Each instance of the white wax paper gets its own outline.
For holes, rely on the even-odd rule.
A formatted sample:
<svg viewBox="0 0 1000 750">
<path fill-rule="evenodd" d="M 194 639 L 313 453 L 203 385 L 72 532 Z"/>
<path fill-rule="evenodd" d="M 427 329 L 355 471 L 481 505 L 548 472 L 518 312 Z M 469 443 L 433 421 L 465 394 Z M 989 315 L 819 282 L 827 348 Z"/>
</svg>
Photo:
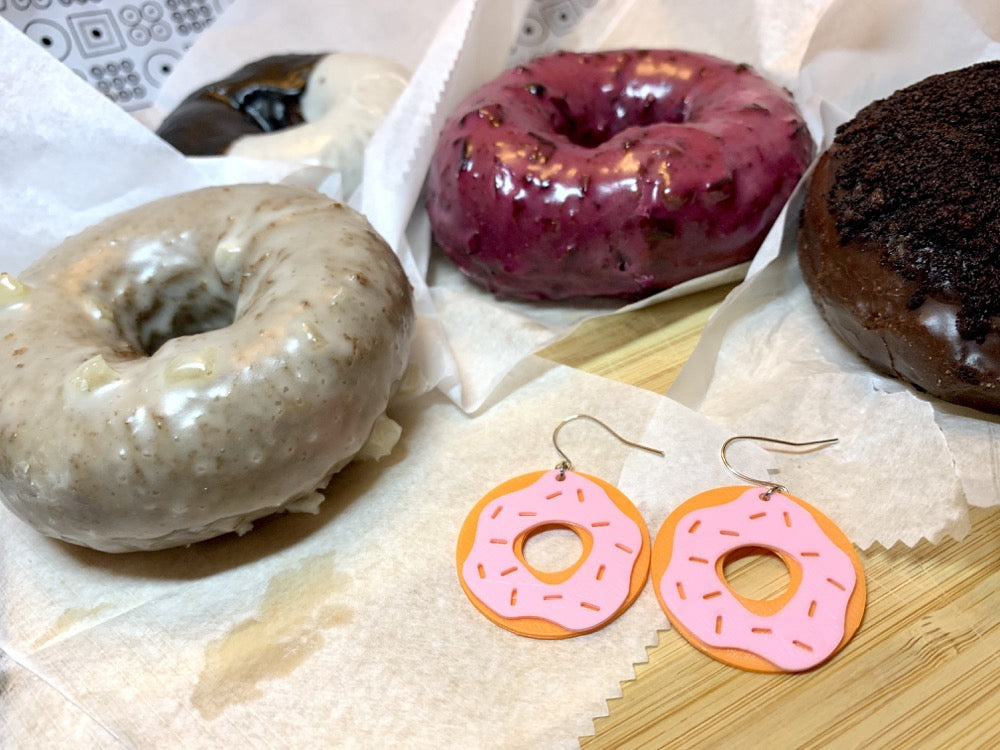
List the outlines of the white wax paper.
<svg viewBox="0 0 1000 750">
<path fill-rule="evenodd" d="M 431 747 L 502 746 L 573 746 L 654 638 L 664 619 L 649 592 L 614 625 L 595 635 L 558 643 L 541 643 L 513 636 L 488 622 L 467 602 L 456 579 L 454 553 L 457 531 L 473 503 L 493 485 L 518 473 L 551 467 L 556 459 L 547 438 L 557 420 L 577 411 L 596 413 L 623 431 L 640 428 L 660 396 L 529 359 L 516 376 L 492 390 L 493 400 L 474 420 L 442 395 L 427 392 L 397 405 L 394 414 L 404 426 L 404 439 L 390 458 L 379 464 L 358 463 L 337 479 L 319 516 L 280 517 L 263 522 L 249 535 L 151 555 L 109 556 L 46 540 L 0 508 L 0 649 L 0 733 L 16 745 L 112 747 L 165 745 L 212 746 L 235 741 L 252 747 L 338 745 Z M 2 265 L 16 271 L 66 234 L 117 210 L 176 191 L 237 180 L 289 180 L 335 192 L 337 179 L 324 170 L 235 159 L 185 160 L 6 25 L 0 24 L 3 85 L 15 116 L 0 133 L 0 159 L 13 166 L 0 220 L 6 239 Z M 472 50 L 495 44 L 494 65 L 501 66 L 508 43 L 492 41 L 497 5 L 460 2 L 442 22 L 447 34 L 431 40 L 426 65 L 415 70 L 415 90 L 440 93 L 444 79 L 472 84 Z M 426 239 L 426 224 L 408 215 L 423 173 L 417 155 L 427 144 L 411 134 L 389 143 L 399 153 L 413 152 L 410 182 L 361 191 L 353 199 L 374 201 L 373 220 L 395 244 L 408 271 L 422 272 L 406 241 Z M 615 481 L 626 449 L 607 436 L 584 432 L 564 439 L 582 469 Z M 448 362 L 448 349 L 432 311 L 421 316 L 418 359 Z M 412 277 L 424 312 L 430 299 L 418 274 Z M 411 205 L 379 202 L 411 189 Z M 53 107 L 36 107 L 38 89 L 47 91 Z M 425 132 L 439 113 L 425 106 Z M 409 389 L 419 394 L 435 379 L 431 376 Z M 695 427 L 705 421 L 679 408 Z M 61 154 L 58 160 L 44 156 L 49 147 Z"/>
<path fill-rule="evenodd" d="M 10 662 L 0 662 L 11 687 L 4 707 L 11 736 L 43 744 L 65 742 L 69 731 L 105 747 L 212 746 L 233 742 L 247 747 L 336 746 L 387 747 L 573 747 L 625 679 L 666 622 L 649 587 L 623 616 L 595 634 L 561 641 L 540 641 L 516 636 L 490 623 L 468 602 L 457 581 L 455 553 L 458 531 L 471 508 L 492 487 L 519 474 L 552 468 L 559 459 L 548 438 L 558 421 L 579 411 L 596 414 L 628 438 L 656 412 L 671 429 L 655 444 L 669 456 L 663 459 L 625 447 L 591 423 L 571 423 L 560 434 L 560 445 L 580 470 L 615 482 L 627 457 L 643 475 L 661 477 L 655 492 L 632 497 L 654 533 L 668 503 L 681 499 L 691 486 L 707 487 L 728 480 L 718 463 L 709 459 L 682 473 L 675 467 L 690 445 L 719 445 L 725 435 L 696 414 L 658 395 L 536 360 L 527 360 L 502 389 L 520 388 L 472 419 L 441 395 L 430 394 L 397 407 L 392 414 L 403 426 L 402 443 L 380 464 L 354 464 L 336 478 L 318 515 L 272 517 L 242 539 L 230 536 L 182 550 L 111 556 L 47 540 L 4 512 L 0 566 L 4 594 L 0 640 Z M 58 719 L 41 723 L 29 706 L 36 703 Z"/>
<path fill-rule="evenodd" d="M 671 396 L 735 431 L 779 435 L 821 434 L 841 437 L 838 450 L 808 458 L 806 486 L 824 487 L 831 498 L 831 513 L 856 544 L 866 547 L 875 541 L 889 547 L 898 540 L 911 545 L 924 538 L 935 542 L 946 536 L 962 538 L 969 528 L 967 507 L 1000 505 L 1000 418 L 947 404 L 922 394 L 896 380 L 877 375 L 829 330 L 810 300 L 796 263 L 795 246 L 801 191 L 792 200 L 751 267 L 750 280 L 734 291 L 710 322 L 698 348 L 670 391 Z M 836 0 L 822 17 L 803 57 L 799 95 L 816 138 L 826 147 L 831 142 L 835 128 L 868 102 L 936 73 L 1000 57 L 1000 9 L 980 2 L 890 2 L 877 4 Z"/>
</svg>

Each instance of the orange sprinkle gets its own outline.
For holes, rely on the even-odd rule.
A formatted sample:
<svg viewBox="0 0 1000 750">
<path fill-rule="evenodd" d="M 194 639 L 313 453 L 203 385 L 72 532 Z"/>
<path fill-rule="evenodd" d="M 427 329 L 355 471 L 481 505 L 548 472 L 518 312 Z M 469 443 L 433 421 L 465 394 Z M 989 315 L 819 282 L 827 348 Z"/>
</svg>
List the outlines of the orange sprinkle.
<svg viewBox="0 0 1000 750">
<path fill-rule="evenodd" d="M 820 556 L 818 552 L 810 551 L 806 552 L 802 552 L 801 551 L 800 556 L 805 557 L 818 557 Z"/>
<path fill-rule="evenodd" d="M 713 591 L 715 592 L 710 592 L 704 595 L 703 594 L 703 599 L 711 599 L 716 597 L 721 596 L 722 592 L 720 591 Z"/>
<path fill-rule="evenodd" d="M 553 499 L 560 496 L 562 494 L 561 491 L 558 491 L 547 495 L 545 499 Z"/>
<path fill-rule="evenodd" d="M 797 640 L 793 640 L 792 643 L 796 646 L 803 649 L 812 652 L 813 648 L 807 644 Z"/>
<path fill-rule="evenodd" d="M 676 584 L 676 588 L 679 596 L 681 600 L 686 600 L 686 595 L 683 586 L 682 582 L 678 581 Z"/>
<path fill-rule="evenodd" d="M 629 554 L 632 554 L 633 550 L 626 546 L 620 543 L 615 543 L 615 547 Z"/>
<path fill-rule="evenodd" d="M 770 628 L 766 628 L 754 627 L 756 628 L 751 628 L 751 632 L 759 634 L 771 634 L 772 630 Z"/>
<path fill-rule="evenodd" d="M 519 518 L 520 517 L 534 517 L 538 515 L 536 512 L 528 511 L 522 511 L 518 513 Z"/>
<path fill-rule="evenodd" d="M 715 622 L 715 634 L 722 634 L 722 617 L 717 615 Z"/>
<path fill-rule="evenodd" d="M 577 491 L 577 497 L 578 501 L 582 503 L 585 499 L 584 494 L 582 489 L 578 488 Z"/>
<path fill-rule="evenodd" d="M 700 520 L 695 520 L 693 524 L 691 526 L 688 531 L 688 533 L 694 533 L 697 529 L 700 526 L 701 522 Z"/>
<path fill-rule="evenodd" d="M 846 587 L 835 580 L 831 578 L 825 579 L 834 586 L 842 591 L 846 591 Z"/>
<path fill-rule="evenodd" d="M 510 601 L 511 606 L 512 606 L 516 605 L 517 597 L 517 589 L 515 588 L 511 590 Z"/>
<path fill-rule="evenodd" d="M 814 616 L 817 607 L 817 603 L 814 599 L 810 604 L 807 615 L 810 617 Z"/>
<path fill-rule="evenodd" d="M 513 566 L 509 568 L 504 570 L 500 573 L 501 576 L 505 576 L 516 571 L 517 570 L 517 566 Z"/>
<path fill-rule="evenodd" d="M 550 594 L 552 595 L 547 595 L 543 596 L 543 600 L 558 600 L 562 598 L 562 595 L 554 594 Z"/>
<path fill-rule="evenodd" d="M 503 509 L 503 505 L 498 505 L 495 509 L 491 515 L 491 519 L 495 519 L 501 513 Z"/>
<path fill-rule="evenodd" d="M 736 537 L 740 536 L 739 532 L 731 530 L 720 530 L 719 534 L 723 535 Z"/>
<path fill-rule="evenodd" d="M 486 575 L 484 567 L 482 564 L 478 564 L 477 567 L 478 574 L 481 579 L 485 579 Z"/>
<path fill-rule="evenodd" d="M 601 521 L 599 522 L 594 522 L 590 525 L 594 528 L 601 527 L 606 527 L 610 525 L 610 522 L 606 521 Z"/>
<path fill-rule="evenodd" d="M 710 561 L 706 560 L 708 559 L 697 557 L 692 556 L 687 559 L 692 562 L 706 564 Z"/>
<path fill-rule="evenodd" d="M 605 565 L 601 564 L 598 569 L 596 575 L 596 580 L 602 580 L 606 569 Z"/>
<path fill-rule="evenodd" d="M 749 517 L 750 520 L 757 520 L 757 519 L 765 517 L 767 515 L 766 512 L 758 512 L 760 513 L 751 514 Z"/>
<path fill-rule="evenodd" d="M 494 538 L 490 540 L 490 543 L 495 544 L 506 545 L 508 542 L 504 539 Z"/>
<path fill-rule="evenodd" d="M 788 512 L 786 510 L 783 514 L 785 525 L 790 528 L 792 526 L 790 517 Z"/>
<path fill-rule="evenodd" d="M 586 608 L 593 611 L 600 611 L 600 607 L 596 605 L 586 602 L 581 602 L 580 605 L 581 607 Z"/>
</svg>

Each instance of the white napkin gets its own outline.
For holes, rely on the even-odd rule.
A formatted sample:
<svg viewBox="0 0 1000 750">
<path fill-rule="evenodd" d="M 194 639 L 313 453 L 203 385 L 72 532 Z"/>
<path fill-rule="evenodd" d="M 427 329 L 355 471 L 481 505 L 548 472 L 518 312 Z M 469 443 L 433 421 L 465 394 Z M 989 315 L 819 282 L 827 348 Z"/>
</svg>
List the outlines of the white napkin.
<svg viewBox="0 0 1000 750">
<path fill-rule="evenodd" d="M 0 699 L 11 737 L 35 745 L 63 744 L 75 735 L 103 746 L 163 746 L 208 747 L 231 741 L 246 747 L 335 746 L 437 748 L 492 747 L 573 747 L 618 688 L 666 622 L 649 587 L 623 616 L 595 634 L 560 641 L 540 641 L 513 635 L 489 622 L 467 600 L 457 580 L 455 550 L 459 528 L 473 505 L 494 486 L 519 474 L 552 468 L 558 459 L 549 437 L 558 421 L 576 412 L 596 414 L 626 437 L 634 438 L 655 412 L 670 428 L 654 446 L 667 452 L 666 460 L 624 447 L 594 424 L 572 423 L 560 433 L 560 445 L 580 470 L 615 483 L 626 458 L 644 475 L 659 478 L 655 492 L 628 492 L 655 534 L 667 506 L 691 490 L 729 481 L 714 460 L 683 462 L 693 446 L 718 446 L 725 434 L 691 411 L 650 392 L 529 359 L 501 389 L 506 396 L 472 419 L 439 394 L 430 394 L 395 409 L 404 437 L 390 458 L 378 464 L 354 464 L 335 479 L 319 514 L 266 519 L 245 538 L 226 537 L 183 550 L 112 556 L 46 540 L 5 512 L 0 515 L 4 543 L 0 551 L 0 644 L 10 661 L 0 661 L 0 674 L 11 688 Z"/>
<path fill-rule="evenodd" d="M 899 541 L 912 545 L 924 538 L 935 541 L 947 536 L 961 539 L 970 527 L 966 507 L 1000 505 L 1000 418 L 954 406 L 926 396 L 896 380 L 876 375 L 830 331 L 813 306 L 794 258 L 800 194 L 794 197 L 750 268 L 751 279 L 733 293 L 710 322 L 698 348 L 670 391 L 671 396 L 735 431 L 779 436 L 839 436 L 840 445 L 802 463 L 803 485 L 825 490 L 830 499 L 830 511 L 854 542 L 865 548 L 876 541 L 887 547 Z M 928 75 L 1000 57 L 1000 12 L 972 2 L 869 3 L 836 0 L 819 22 L 803 58 L 800 97 L 817 139 L 825 146 L 832 140 L 834 128 L 864 105 Z"/>
</svg>

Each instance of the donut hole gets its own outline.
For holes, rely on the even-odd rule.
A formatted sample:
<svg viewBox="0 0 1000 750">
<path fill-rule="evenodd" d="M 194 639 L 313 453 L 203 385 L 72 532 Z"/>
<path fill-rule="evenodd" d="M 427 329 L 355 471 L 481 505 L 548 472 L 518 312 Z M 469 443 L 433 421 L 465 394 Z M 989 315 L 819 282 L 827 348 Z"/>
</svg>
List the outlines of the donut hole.
<svg viewBox="0 0 1000 750">
<path fill-rule="evenodd" d="M 648 84 L 621 91 L 615 89 L 615 96 L 604 96 L 596 99 L 581 96 L 579 102 L 572 96 L 550 99 L 556 111 L 552 124 L 552 130 L 577 145 L 586 148 L 596 148 L 631 128 L 642 128 L 657 124 L 670 123 L 678 124 L 687 121 L 683 100 L 678 97 L 672 97 L 660 87 L 655 87 Z M 641 134 L 637 132 L 636 137 L 637 141 Z"/>
<path fill-rule="evenodd" d="M 570 525 L 552 524 L 538 527 L 525 533 L 522 550 L 523 560 L 535 573 L 558 575 L 571 573 L 583 559 L 587 545 L 579 530 Z"/>
<path fill-rule="evenodd" d="M 263 87 L 245 95 L 239 102 L 239 110 L 263 132 L 271 132 L 303 123 L 305 120 L 301 112 L 299 101 L 301 96 L 300 91 L 291 91 L 280 89 Z"/>
<path fill-rule="evenodd" d="M 122 336 L 136 350 L 150 357 L 168 340 L 225 328 L 235 321 L 237 293 L 217 279 L 208 279 L 180 274 L 155 287 L 149 286 L 138 287 L 125 294 L 115 316 Z"/>
<path fill-rule="evenodd" d="M 784 559 L 771 549 L 757 546 L 749 546 L 735 549 L 725 555 L 722 560 L 722 576 L 725 582 L 733 592 L 749 601 L 773 601 L 787 596 L 791 585 L 792 575 Z"/>
</svg>

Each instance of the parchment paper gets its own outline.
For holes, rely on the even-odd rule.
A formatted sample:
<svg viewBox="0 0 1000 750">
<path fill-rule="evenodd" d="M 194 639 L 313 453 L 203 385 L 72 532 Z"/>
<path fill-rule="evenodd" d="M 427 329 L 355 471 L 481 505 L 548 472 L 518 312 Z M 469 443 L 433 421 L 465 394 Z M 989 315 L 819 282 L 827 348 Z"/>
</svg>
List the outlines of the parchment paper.
<svg viewBox="0 0 1000 750">
<path fill-rule="evenodd" d="M 526 354 L 598 310 L 526 309 L 495 303 L 434 264 L 418 194 L 433 135 L 449 104 L 504 64 L 523 5 L 460 0 L 441 4 L 438 30 L 423 36 L 425 49 L 409 46 L 415 79 L 366 155 L 366 182 L 351 199 L 392 243 L 412 276 L 421 313 L 416 376 L 392 412 L 405 428 L 401 446 L 381 464 L 355 464 L 334 482 L 319 515 L 270 518 L 244 539 L 224 538 L 184 550 L 110 557 L 43 539 L 0 508 L 0 726 L 16 745 L 124 747 L 242 743 L 248 746 L 573 747 L 651 644 L 666 622 L 649 587 L 622 618 L 596 634 L 560 642 L 537 642 L 511 635 L 487 622 L 467 603 L 454 575 L 454 543 L 468 508 L 501 480 L 554 465 L 549 434 L 560 418 L 587 412 L 667 453 L 665 460 L 628 449 L 584 422 L 565 431 L 563 446 L 580 469 L 617 484 L 635 501 L 653 534 L 671 509 L 695 492 L 733 481 L 718 462 L 718 447 L 740 422 L 793 440 L 839 435 L 841 444 L 797 458 L 742 444 L 737 455 L 743 471 L 776 477 L 832 515 L 860 544 L 963 534 L 965 502 L 954 476 L 930 463 L 904 509 L 895 495 L 882 513 L 871 513 L 890 483 L 883 466 L 896 463 L 901 487 L 911 487 L 908 460 L 928 436 L 943 452 L 957 440 L 979 447 L 978 421 L 956 414 L 950 443 L 927 432 L 927 412 L 944 424 L 936 404 L 895 409 L 908 391 L 886 383 L 888 402 L 867 407 L 909 438 L 891 443 L 868 437 L 864 418 L 844 432 L 837 412 L 809 412 L 824 403 L 823 380 L 792 398 L 800 413 L 773 406 L 776 388 L 758 385 L 777 356 L 760 341 L 739 351 L 718 343 L 745 339 L 766 324 L 737 326 L 778 300 L 795 326 L 809 317 L 787 249 L 777 263 L 761 263 L 712 324 L 698 357 L 678 387 L 678 397 L 725 423 L 720 426 L 674 400 L 545 363 Z M 290 179 L 336 192 L 336 175 L 282 164 L 182 159 L 9 27 L 0 24 L 0 77 L 12 116 L 0 122 L 0 160 L 11 165 L 0 207 L 4 266 L 15 271 L 65 234 L 146 199 L 219 181 Z M 864 4 L 834 2 L 827 23 L 823 3 L 745 2 L 579 2 L 578 25 L 559 34 L 561 46 L 677 45 L 746 60 L 794 88 L 818 136 L 864 99 L 855 89 L 869 86 L 866 61 L 878 45 L 848 34 Z M 968 51 L 970 29 L 1000 26 L 986 6 L 927 3 L 940 46 Z M 200 41 L 208 45 L 216 29 L 239 42 L 237 7 L 254 23 L 253 0 L 240 0 Z M 867 74 L 850 81 L 820 75 L 819 61 L 844 62 Z M 792 234 L 783 224 L 769 238 L 764 258 L 776 256 Z M 847 370 L 862 397 L 871 398 L 871 377 L 861 369 Z M 39 110 L 30 80 L 42 79 L 52 101 Z M 847 446 L 854 464 L 829 467 Z M 967 480 L 965 492 L 988 491 L 989 483 Z M 859 493 L 845 498 L 838 488 L 849 478 Z M 722 376 L 745 371 L 756 376 L 735 382 Z M 277 15 L 267 15 L 269 30 L 282 28 Z M 332 46 L 340 27 L 326 24 Z"/>
<path fill-rule="evenodd" d="M 271 518 L 241 540 L 233 537 L 160 554 L 109 557 L 46 540 L 0 509 L 0 719 L 3 736 L 18 746 L 214 746 L 235 741 L 254 747 L 327 745 L 435 747 L 500 746 L 573 746 L 650 643 L 664 620 L 650 594 L 601 634 L 556 644 L 527 641 L 494 627 L 467 602 L 457 581 L 453 560 L 457 531 L 470 507 L 495 484 L 519 473 L 555 465 L 547 435 L 560 419 L 579 410 L 598 414 L 624 432 L 641 425 L 660 396 L 529 359 L 492 393 L 474 420 L 424 380 L 393 411 L 405 429 L 403 441 L 385 463 L 355 465 L 338 478 L 320 515 Z M 171 192 L 222 182 L 287 179 L 335 192 L 337 180 L 324 170 L 230 159 L 184 160 L 10 27 L 0 24 L 0 71 L 12 116 L 0 128 L 0 160 L 11 165 L 3 201 L 4 267 L 16 272 L 64 235 L 116 211 Z M 457 61 L 476 58 L 465 45 L 467 34 L 481 52 L 496 28 L 483 3 L 457 3 L 427 53 L 441 52 L 416 85 L 434 85 L 433 74 L 458 79 Z M 615 481 L 626 451 L 606 436 L 585 432 L 565 437 L 582 468 Z M 386 235 L 421 236 L 419 221 L 386 209 L 375 190 L 374 218 Z M 433 361 L 447 343 L 424 335 L 417 355 Z M 419 262 L 402 243 L 397 248 L 411 273 Z M 705 419 L 679 408 L 699 435 Z M 39 87 L 49 92 L 51 107 L 35 107 Z M 421 318 L 422 332 L 434 331 L 433 313 Z M 411 157 L 418 191 L 422 173 L 415 155 Z M 497 43 L 499 66 L 509 45 Z"/>
<path fill-rule="evenodd" d="M 376 467 L 358 463 L 339 476 L 319 515 L 274 517 L 242 539 L 228 537 L 187 549 L 112 557 L 45 540 L 8 515 L 3 518 L 4 649 L 19 667 L 10 667 L 13 684 L 22 686 L 5 709 L 13 737 L 64 742 L 66 726 L 43 724 L 30 706 L 36 694 L 56 702 L 45 682 L 67 698 L 67 706 L 50 708 L 76 732 L 101 738 L 100 746 L 214 746 L 234 742 L 245 746 L 572 747 L 630 672 L 665 621 L 650 590 L 620 619 L 594 635 L 552 643 L 522 638 L 494 626 L 470 605 L 457 582 L 454 556 L 458 531 L 471 506 L 494 485 L 518 474 L 552 467 L 558 459 L 548 439 L 553 425 L 576 410 L 597 414 L 623 432 L 646 421 L 660 402 L 672 404 L 670 440 L 657 446 L 676 456 L 688 441 L 718 444 L 722 431 L 705 428 L 704 419 L 654 394 L 531 360 L 518 376 L 527 383 L 476 418 L 469 418 L 441 395 L 430 395 L 395 410 L 405 437 L 390 459 Z M 577 423 L 562 431 L 560 444 L 583 471 L 615 479 L 628 451 L 591 424 Z M 651 524 L 660 520 L 659 508 L 673 488 L 668 480 L 657 494 L 634 499 Z M 681 481 L 706 487 L 725 480 L 725 472 L 711 461 Z M 664 460 L 642 454 L 651 473 Z"/>
<path fill-rule="evenodd" d="M 839 448 L 808 459 L 802 487 L 827 488 L 832 513 L 855 543 L 865 547 L 876 541 L 888 547 L 898 540 L 911 545 L 922 539 L 960 538 L 968 531 L 967 507 L 1000 505 L 1000 419 L 933 399 L 895 380 L 877 375 L 830 331 L 812 305 L 795 260 L 795 240 L 801 193 L 792 200 L 750 269 L 751 279 L 735 291 L 711 321 L 693 357 L 669 393 L 672 397 L 738 432 L 778 435 L 828 435 L 841 437 Z M 804 54 L 799 96 L 818 141 L 828 146 L 838 125 L 867 103 L 932 74 L 1000 57 L 1000 14 L 995 5 L 978 2 L 896 2 L 873 4 L 836 0 L 821 19 Z"/>
</svg>

